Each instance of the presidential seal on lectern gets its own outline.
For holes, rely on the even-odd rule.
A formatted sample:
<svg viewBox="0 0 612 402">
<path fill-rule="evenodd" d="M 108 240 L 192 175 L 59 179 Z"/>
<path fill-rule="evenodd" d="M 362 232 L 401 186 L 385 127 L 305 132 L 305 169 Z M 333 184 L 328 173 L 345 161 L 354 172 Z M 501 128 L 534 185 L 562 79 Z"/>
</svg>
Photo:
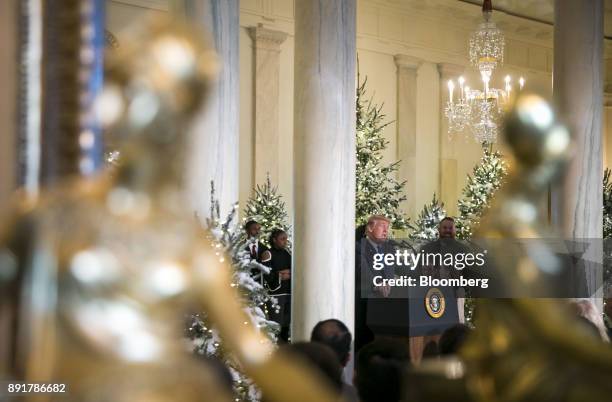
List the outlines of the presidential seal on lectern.
<svg viewBox="0 0 612 402">
<path fill-rule="evenodd" d="M 443 316 L 445 311 L 446 303 L 444 295 L 440 289 L 436 288 L 432 288 L 427 291 L 425 298 L 425 308 L 430 317 L 435 319 L 439 318 Z"/>
</svg>

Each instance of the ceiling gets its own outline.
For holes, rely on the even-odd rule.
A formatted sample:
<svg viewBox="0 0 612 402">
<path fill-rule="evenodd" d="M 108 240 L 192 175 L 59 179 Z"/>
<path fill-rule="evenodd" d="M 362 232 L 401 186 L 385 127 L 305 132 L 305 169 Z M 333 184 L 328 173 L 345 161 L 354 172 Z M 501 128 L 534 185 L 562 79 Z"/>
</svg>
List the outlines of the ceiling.
<svg viewBox="0 0 612 402">
<path fill-rule="evenodd" d="M 508 14 L 549 24 L 553 24 L 554 20 L 554 0 L 492 0 L 494 10 L 497 10 Z M 612 0 L 604 0 L 605 7 L 604 22 L 604 31 L 607 39 L 612 39 Z M 475 4 L 481 6 L 483 0 L 457 0 L 462 2 Z M 575 0 L 578 1 L 586 1 L 584 0 Z"/>
</svg>

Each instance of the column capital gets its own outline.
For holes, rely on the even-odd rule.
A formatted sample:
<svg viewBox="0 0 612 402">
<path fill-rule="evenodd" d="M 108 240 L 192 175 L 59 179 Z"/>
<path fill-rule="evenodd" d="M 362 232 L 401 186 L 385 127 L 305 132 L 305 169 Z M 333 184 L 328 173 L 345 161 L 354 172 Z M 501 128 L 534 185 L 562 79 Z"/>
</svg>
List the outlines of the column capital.
<svg viewBox="0 0 612 402">
<path fill-rule="evenodd" d="M 454 78 L 461 75 L 465 70 L 465 66 L 457 64 L 451 63 L 438 63 L 437 65 L 440 76 L 442 80 L 451 79 L 449 78 Z"/>
<path fill-rule="evenodd" d="M 417 69 L 422 64 L 423 60 L 416 57 L 403 54 L 396 54 L 394 57 L 395 64 L 401 68 Z"/>
<path fill-rule="evenodd" d="M 254 42 L 255 46 L 259 48 L 264 48 L 270 50 L 279 50 L 281 45 L 286 39 L 288 35 L 287 33 L 280 31 L 264 28 L 262 24 L 258 24 L 258 26 L 254 27 L 250 27 L 248 30 L 250 36 Z"/>
</svg>

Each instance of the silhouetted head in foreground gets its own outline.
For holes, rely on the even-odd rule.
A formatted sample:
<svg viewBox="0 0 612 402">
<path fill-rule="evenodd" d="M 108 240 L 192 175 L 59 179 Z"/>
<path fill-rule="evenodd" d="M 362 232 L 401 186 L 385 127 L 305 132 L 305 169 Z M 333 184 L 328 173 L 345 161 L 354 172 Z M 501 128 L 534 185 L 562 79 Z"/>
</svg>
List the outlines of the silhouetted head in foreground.
<svg viewBox="0 0 612 402">
<path fill-rule="evenodd" d="M 395 402 L 400 400 L 402 392 L 402 381 L 404 374 L 410 363 L 410 358 L 407 345 L 399 341 L 387 339 L 381 339 L 368 344 L 361 349 L 357 357 L 355 384 L 358 390 L 359 395 L 361 402 Z"/>
<path fill-rule="evenodd" d="M 335 319 L 326 319 L 316 324 L 311 333 L 311 341 L 324 344 L 330 347 L 335 353 L 339 363 L 344 367 L 350 361 L 350 350 L 352 338 L 347 326 L 339 320 Z"/>
</svg>

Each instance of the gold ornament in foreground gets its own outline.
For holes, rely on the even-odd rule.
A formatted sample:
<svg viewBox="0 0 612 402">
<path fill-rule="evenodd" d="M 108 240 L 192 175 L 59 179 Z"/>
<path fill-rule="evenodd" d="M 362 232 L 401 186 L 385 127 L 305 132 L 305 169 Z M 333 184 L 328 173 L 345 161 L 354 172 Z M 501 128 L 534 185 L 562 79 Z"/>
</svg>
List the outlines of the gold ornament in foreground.
<svg viewBox="0 0 612 402">
<path fill-rule="evenodd" d="M 475 329 L 460 352 L 459 357 L 426 362 L 408 376 L 406 401 L 435 400 L 439 401 L 516 402 L 587 402 L 608 400 L 612 394 L 612 348 L 596 339 L 580 326 L 564 299 L 498 298 L 477 300 Z M 557 291 L 549 279 L 565 269 L 545 240 L 559 237 L 545 228 L 549 225 L 541 213 L 542 198 L 547 194 L 550 182 L 561 172 L 571 153 L 571 137 L 566 128 L 556 122 L 552 109 L 541 97 L 526 95 L 519 98 L 508 118 L 504 136 L 514 158 L 508 181 L 497 196 L 475 234 L 476 238 L 491 240 L 489 254 L 498 282 L 504 284 L 509 294 L 539 294 L 545 288 L 552 296 Z M 502 258 L 510 254 L 516 258 Z"/>
<path fill-rule="evenodd" d="M 243 324 L 247 318 L 230 283 L 229 264 L 213 243 L 203 238 L 181 188 L 186 127 L 207 96 L 217 67 L 213 49 L 200 39 L 204 36 L 181 26 L 157 20 L 139 28 L 116 49 L 108 65 L 104 89 L 96 105 L 101 121 L 123 140 L 121 161 L 111 178 L 72 181 L 49 191 L 36 206 L 21 204 L 0 235 L 1 246 L 0 307 L 6 318 L 1 322 L 14 324 L 0 337 L 10 353 L 0 368 L 0 377 L 18 381 L 68 383 L 68 400 L 81 402 L 226 401 L 230 398 L 210 371 L 187 350 L 183 338 L 184 315 L 194 311 L 207 311 L 227 346 L 270 401 L 332 401 L 338 399 L 309 368 L 276 352 L 259 332 Z M 51 401 L 55 396 L 27 396 L 24 400 Z"/>
</svg>

